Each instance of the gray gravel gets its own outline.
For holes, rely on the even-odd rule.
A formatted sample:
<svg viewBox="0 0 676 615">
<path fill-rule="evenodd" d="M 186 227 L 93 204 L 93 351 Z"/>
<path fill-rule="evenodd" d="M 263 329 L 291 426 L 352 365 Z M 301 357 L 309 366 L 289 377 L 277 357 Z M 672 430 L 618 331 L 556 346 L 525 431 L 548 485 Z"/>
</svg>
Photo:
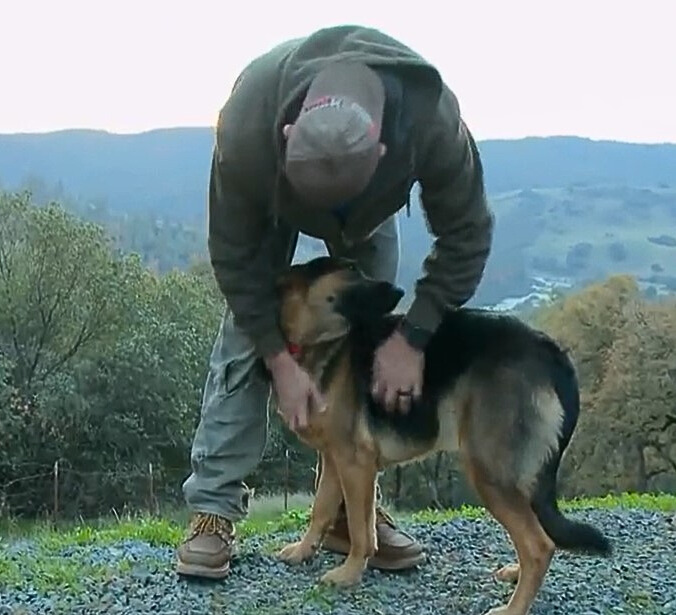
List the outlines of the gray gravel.
<svg viewBox="0 0 676 615">
<path fill-rule="evenodd" d="M 491 572 L 512 560 L 514 554 L 503 530 L 492 520 L 458 520 L 436 525 L 411 524 L 405 528 L 425 545 L 430 559 L 416 571 L 397 574 L 367 570 L 363 584 L 355 590 L 341 591 L 317 587 L 316 580 L 340 559 L 335 554 L 323 553 L 314 561 L 295 568 L 277 561 L 273 554 L 280 545 L 297 537 L 297 533 L 253 537 L 242 542 L 230 576 L 224 582 L 190 581 L 177 577 L 173 571 L 174 549 L 152 547 L 135 541 L 104 547 L 72 547 L 61 555 L 92 563 L 116 565 L 123 557 L 132 562 L 128 569 L 106 581 L 82 579 L 86 589 L 76 595 L 42 594 L 32 587 L 29 591 L 3 590 L 0 594 L 0 615 L 37 614 L 111 614 L 208 615 L 215 613 L 246 615 L 325 614 L 422 615 L 444 613 L 478 615 L 506 601 L 513 587 L 491 580 Z M 670 515 L 653 512 L 596 510 L 573 514 L 601 526 L 615 544 L 616 553 L 611 561 L 557 554 L 531 615 L 676 614 L 676 525 Z M 24 542 L 6 549 L 14 558 L 32 546 Z"/>
</svg>

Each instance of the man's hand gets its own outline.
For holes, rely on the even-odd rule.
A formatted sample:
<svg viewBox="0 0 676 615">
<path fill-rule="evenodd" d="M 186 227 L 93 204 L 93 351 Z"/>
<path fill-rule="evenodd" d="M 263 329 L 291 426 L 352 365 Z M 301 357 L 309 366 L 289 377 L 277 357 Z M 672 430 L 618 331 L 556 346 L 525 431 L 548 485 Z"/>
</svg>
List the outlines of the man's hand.
<svg viewBox="0 0 676 615">
<path fill-rule="evenodd" d="M 283 352 L 270 358 L 265 361 L 272 374 L 273 384 L 278 401 L 278 410 L 289 427 L 294 431 L 307 427 L 310 412 L 314 410 L 322 412 L 327 408 L 320 392 L 310 376 L 293 358 L 288 352 Z"/>
<path fill-rule="evenodd" d="M 401 413 L 406 413 L 410 410 L 411 402 L 421 396 L 424 365 L 424 353 L 410 346 L 406 339 L 398 330 L 376 350 L 373 369 L 372 393 L 375 398 L 383 403 L 387 411 L 391 412 L 398 409 Z"/>
</svg>

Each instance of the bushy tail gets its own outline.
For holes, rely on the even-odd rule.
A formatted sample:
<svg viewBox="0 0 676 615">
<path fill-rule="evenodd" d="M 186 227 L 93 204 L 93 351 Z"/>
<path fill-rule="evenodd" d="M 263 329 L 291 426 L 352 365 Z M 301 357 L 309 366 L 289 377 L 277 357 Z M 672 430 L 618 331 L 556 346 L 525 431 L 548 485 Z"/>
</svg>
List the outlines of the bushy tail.
<svg viewBox="0 0 676 615">
<path fill-rule="evenodd" d="M 587 523 L 572 520 L 565 517 L 558 508 L 555 489 L 557 471 L 560 459 L 557 454 L 557 458 L 551 459 L 543 469 L 534 494 L 531 501 L 531 505 L 545 531 L 553 541 L 557 548 L 592 555 L 608 556 L 612 555 L 612 546 L 609 540 L 598 529 Z"/>
<path fill-rule="evenodd" d="M 536 487 L 531 500 L 531 505 L 543 528 L 558 548 L 591 555 L 610 556 L 612 552 L 612 546 L 609 540 L 596 528 L 586 523 L 568 519 L 560 511 L 557 504 L 556 487 L 558 469 L 563 454 L 569 443 L 577 423 L 580 407 L 579 386 L 575 369 L 568 357 L 552 344 L 551 347 L 552 355 L 551 370 L 552 383 L 564 413 L 564 419 L 557 452 L 541 469 Z"/>
</svg>

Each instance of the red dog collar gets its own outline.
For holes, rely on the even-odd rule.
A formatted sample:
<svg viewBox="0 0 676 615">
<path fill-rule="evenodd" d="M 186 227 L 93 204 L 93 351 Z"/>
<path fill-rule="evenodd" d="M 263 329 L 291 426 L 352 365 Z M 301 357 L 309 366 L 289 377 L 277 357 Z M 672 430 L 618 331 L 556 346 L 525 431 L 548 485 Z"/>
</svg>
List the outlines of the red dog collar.
<svg viewBox="0 0 676 615">
<path fill-rule="evenodd" d="M 301 347 L 297 344 L 290 342 L 288 343 L 287 344 L 287 349 L 294 359 L 298 359 L 300 356 L 302 352 Z"/>
</svg>

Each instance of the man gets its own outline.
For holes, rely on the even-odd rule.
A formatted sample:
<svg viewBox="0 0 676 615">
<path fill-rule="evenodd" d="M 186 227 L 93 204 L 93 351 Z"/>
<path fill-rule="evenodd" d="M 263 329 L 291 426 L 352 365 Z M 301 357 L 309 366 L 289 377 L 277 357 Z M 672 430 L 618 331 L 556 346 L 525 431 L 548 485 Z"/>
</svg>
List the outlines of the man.
<svg viewBox="0 0 676 615">
<path fill-rule="evenodd" d="M 447 307 L 461 305 L 472 296 L 482 276 L 492 239 L 493 218 L 485 200 L 482 166 L 474 140 L 460 116 L 457 100 L 433 66 L 403 44 L 376 30 L 357 26 L 326 27 L 308 37 L 283 43 L 255 60 L 242 72 L 219 115 L 211 169 L 209 199 L 209 248 L 215 275 L 227 306 L 211 356 L 200 419 L 191 453 L 192 473 L 183 486 L 186 500 L 194 515 L 187 538 L 178 551 L 178 572 L 220 579 L 228 573 L 236 523 L 248 513 L 248 495 L 243 479 L 253 471 L 263 455 L 267 431 L 267 398 L 273 384 L 281 413 L 291 428 L 306 424 L 308 413 L 319 409 L 323 402 L 316 386 L 295 361 L 279 331 L 275 278 L 292 260 L 299 232 L 324 240 L 329 253 L 354 258 L 366 274 L 395 282 L 399 258 L 399 239 L 396 214 L 409 200 L 410 188 L 417 179 L 422 189 L 421 200 L 435 244 L 425 260 L 404 325 L 379 349 L 374 366 L 373 393 L 393 411 L 406 410 L 410 398 L 420 392 L 425 344 Z M 378 551 L 368 564 L 385 569 L 399 569 L 417 565 L 425 557 L 420 545 L 398 529 L 389 515 L 379 506 L 377 519 Z M 345 554 L 350 548 L 344 506 L 325 542 L 325 547 Z"/>
</svg>

